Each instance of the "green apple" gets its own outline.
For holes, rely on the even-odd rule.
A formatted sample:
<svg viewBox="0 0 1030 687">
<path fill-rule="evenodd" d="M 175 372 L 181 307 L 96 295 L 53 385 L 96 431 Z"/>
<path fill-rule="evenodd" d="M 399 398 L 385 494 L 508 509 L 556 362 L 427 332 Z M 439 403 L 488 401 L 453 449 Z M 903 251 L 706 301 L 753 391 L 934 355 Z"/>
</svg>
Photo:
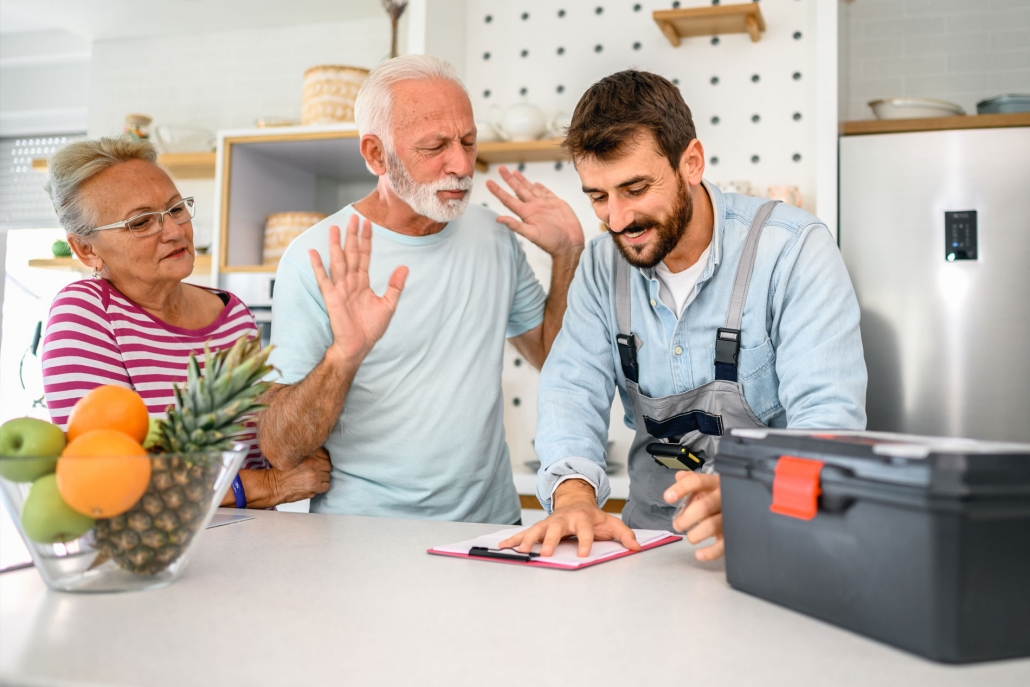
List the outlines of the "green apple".
<svg viewBox="0 0 1030 687">
<path fill-rule="evenodd" d="M 54 472 L 57 458 L 65 448 L 66 440 L 64 433 L 60 428 L 46 421 L 26 417 L 11 420 L 0 426 L 0 476 L 15 482 L 32 482 L 42 475 Z"/>
<path fill-rule="evenodd" d="M 145 439 L 142 445 L 144 449 L 149 450 L 157 444 L 161 437 L 160 424 L 160 420 L 152 416 L 149 419 L 149 428 Z"/>
<path fill-rule="evenodd" d="M 22 507 L 21 522 L 25 534 L 33 541 L 50 544 L 60 542 L 70 542 L 80 537 L 94 526 L 94 519 L 79 513 L 66 504 L 58 492 L 56 474 L 48 474 L 36 480 L 32 485 Z"/>
</svg>

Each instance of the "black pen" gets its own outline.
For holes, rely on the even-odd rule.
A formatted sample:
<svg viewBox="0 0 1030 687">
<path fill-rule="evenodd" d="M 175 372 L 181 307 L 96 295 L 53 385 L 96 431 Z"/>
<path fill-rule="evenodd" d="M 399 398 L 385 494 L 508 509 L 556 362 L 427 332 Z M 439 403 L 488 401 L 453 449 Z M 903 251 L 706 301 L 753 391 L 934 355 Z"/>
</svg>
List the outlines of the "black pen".
<svg viewBox="0 0 1030 687">
<path fill-rule="evenodd" d="M 492 558 L 496 559 L 520 561 L 529 563 L 532 559 L 540 556 L 540 554 L 531 552 L 527 553 L 506 553 L 502 550 L 495 550 L 484 547 L 472 547 L 469 551 L 468 555 L 472 557 Z"/>
</svg>

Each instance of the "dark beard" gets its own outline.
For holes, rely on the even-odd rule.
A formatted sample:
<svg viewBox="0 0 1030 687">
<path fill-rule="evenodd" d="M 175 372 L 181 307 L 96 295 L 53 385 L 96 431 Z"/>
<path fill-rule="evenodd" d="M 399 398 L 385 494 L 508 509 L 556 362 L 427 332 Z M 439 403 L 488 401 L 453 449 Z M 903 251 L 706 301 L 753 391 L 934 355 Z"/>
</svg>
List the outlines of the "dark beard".
<svg viewBox="0 0 1030 687">
<path fill-rule="evenodd" d="M 665 219 L 660 221 L 652 217 L 641 217 L 626 227 L 619 233 L 611 232 L 616 246 L 630 264 L 639 268 L 653 268 L 674 250 L 684 233 L 692 217 L 692 199 L 681 176 L 677 174 L 678 185 L 676 205 L 671 214 Z M 625 247 L 621 241 L 621 233 L 639 231 L 654 228 L 656 236 L 650 243 L 640 246 Z M 650 253 L 645 255 L 643 251 L 651 249 Z"/>
</svg>

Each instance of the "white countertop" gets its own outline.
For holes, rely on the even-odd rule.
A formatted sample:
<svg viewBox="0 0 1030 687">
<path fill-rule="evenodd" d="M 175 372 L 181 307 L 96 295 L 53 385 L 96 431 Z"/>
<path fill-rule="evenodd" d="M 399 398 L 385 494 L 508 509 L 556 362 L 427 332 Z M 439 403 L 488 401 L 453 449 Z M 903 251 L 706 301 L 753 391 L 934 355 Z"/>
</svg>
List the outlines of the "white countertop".
<svg viewBox="0 0 1030 687">
<path fill-rule="evenodd" d="M 697 563 L 688 544 L 677 543 L 584 570 L 562 571 L 431 556 L 425 549 L 495 531 L 501 526 L 256 511 L 254 520 L 207 530 L 184 577 L 164 590 L 104 595 L 80 595 L 47 591 L 34 569 L 0 574 L 0 683 L 15 685 L 134 685 L 159 686 L 312 685 L 621 685 L 872 685 L 1030 685 L 1030 659 L 956 667 L 936 664 L 733 590 L 726 584 L 723 565 Z"/>
</svg>

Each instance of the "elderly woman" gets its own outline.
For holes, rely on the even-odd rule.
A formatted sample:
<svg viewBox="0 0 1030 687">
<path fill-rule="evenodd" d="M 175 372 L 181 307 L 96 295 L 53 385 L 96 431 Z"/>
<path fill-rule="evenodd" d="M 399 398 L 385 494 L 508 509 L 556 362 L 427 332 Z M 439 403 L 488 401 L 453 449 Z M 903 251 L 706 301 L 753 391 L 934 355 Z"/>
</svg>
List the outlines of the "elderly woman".
<svg viewBox="0 0 1030 687">
<path fill-rule="evenodd" d="M 232 294 L 182 283 L 194 268 L 193 219 L 195 209 L 193 198 L 183 198 L 168 175 L 156 163 L 156 152 L 150 143 L 125 136 L 72 143 L 50 159 L 47 189 L 74 254 L 93 271 L 93 278 L 72 283 L 58 294 L 50 310 L 43 347 L 43 376 L 47 405 L 53 421 L 65 429 L 71 408 L 86 393 L 97 386 L 115 384 L 135 389 L 144 399 L 151 415 L 161 416 L 173 401 L 173 385 L 184 382 L 189 353 L 202 354 L 205 342 L 214 350 L 230 347 L 242 335 L 259 336 L 254 319 L 247 307 Z M 248 507 L 263 508 L 310 497 L 328 490 L 330 463 L 324 449 L 310 456 L 292 470 L 269 468 L 252 437 L 247 438 L 252 448 L 236 483 L 221 505 L 240 504 L 236 494 L 241 486 Z"/>
</svg>

